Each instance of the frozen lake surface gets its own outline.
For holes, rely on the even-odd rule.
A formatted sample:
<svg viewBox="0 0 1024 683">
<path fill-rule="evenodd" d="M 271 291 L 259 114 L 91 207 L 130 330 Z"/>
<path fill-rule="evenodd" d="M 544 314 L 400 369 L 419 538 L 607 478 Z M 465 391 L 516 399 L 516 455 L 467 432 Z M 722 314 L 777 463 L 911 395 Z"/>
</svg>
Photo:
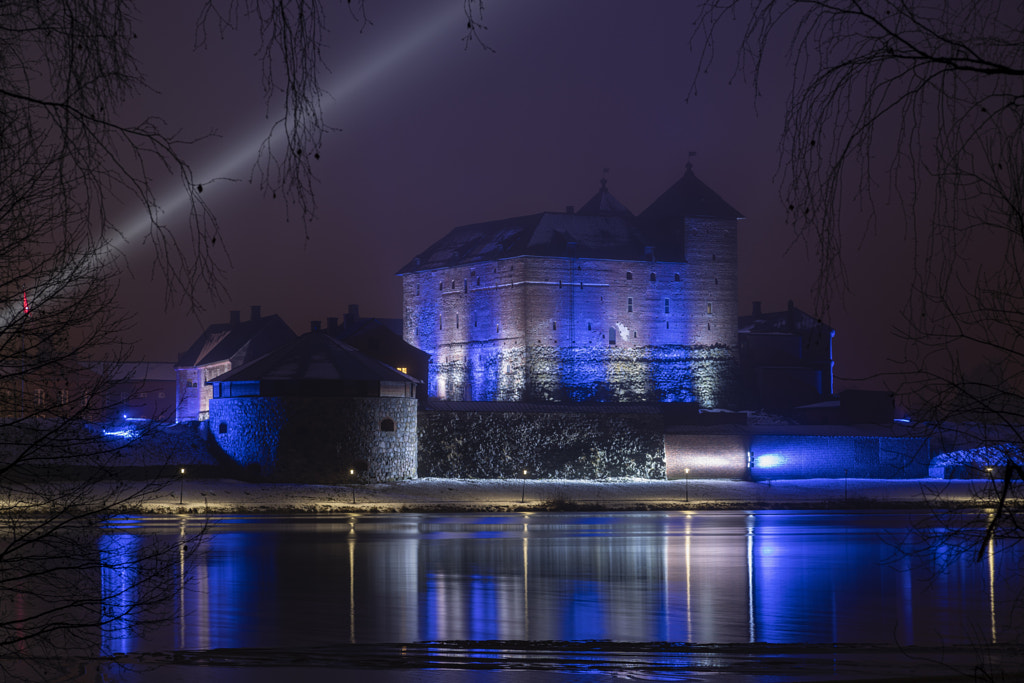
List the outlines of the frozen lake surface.
<svg viewBox="0 0 1024 683">
<path fill-rule="evenodd" d="M 129 666 L 124 669 L 99 659 L 102 673 L 140 681 L 187 681 L 339 680 L 339 670 L 350 680 L 516 680 L 621 679 L 788 681 L 919 675 L 932 680 L 983 663 L 991 669 L 1020 670 L 1021 631 L 1012 611 L 1021 593 L 1022 548 L 994 545 L 978 562 L 941 543 L 942 526 L 926 511 L 821 512 L 817 511 L 655 512 L 318 515 L 297 516 L 237 515 L 217 518 L 193 574 L 179 595 L 182 614 L 144 640 L 130 636 L 127 622 L 104 641 L 104 653 Z M 187 533 L 191 521 L 180 517 L 125 519 L 114 535 L 154 532 L 170 536 Z M 131 553 L 132 544 L 106 544 Z"/>
</svg>

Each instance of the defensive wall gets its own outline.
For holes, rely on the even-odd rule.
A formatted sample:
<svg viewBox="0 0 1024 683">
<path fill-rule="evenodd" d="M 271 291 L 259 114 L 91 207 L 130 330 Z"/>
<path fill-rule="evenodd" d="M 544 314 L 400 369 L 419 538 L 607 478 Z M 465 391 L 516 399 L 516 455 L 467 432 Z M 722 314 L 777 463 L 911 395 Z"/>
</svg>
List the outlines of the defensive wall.
<svg viewBox="0 0 1024 683">
<path fill-rule="evenodd" d="M 762 480 L 812 478 L 927 478 L 930 451 L 928 439 L 898 427 L 866 425 L 840 426 L 675 425 L 672 404 L 592 404 L 582 405 L 431 401 L 419 415 L 419 473 L 420 477 L 507 478 L 526 476 L 530 478 L 570 478 L 639 477 L 655 479 L 724 478 Z"/>
<path fill-rule="evenodd" d="M 526 257 L 406 274 L 403 278 L 405 338 L 410 343 L 431 352 L 429 395 L 444 399 L 474 401 L 697 401 L 706 406 L 732 405 L 736 376 L 736 258 L 724 249 L 692 263 Z"/>
</svg>

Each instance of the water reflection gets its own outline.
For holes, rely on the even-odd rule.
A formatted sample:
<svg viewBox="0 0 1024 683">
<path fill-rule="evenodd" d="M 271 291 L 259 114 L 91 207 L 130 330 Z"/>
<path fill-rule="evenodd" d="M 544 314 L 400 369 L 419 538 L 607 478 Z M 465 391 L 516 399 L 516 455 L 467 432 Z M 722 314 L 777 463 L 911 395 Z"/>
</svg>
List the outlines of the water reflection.
<svg viewBox="0 0 1024 683">
<path fill-rule="evenodd" d="M 224 518 L 213 528 L 191 581 L 182 585 L 178 622 L 143 641 L 133 640 L 127 624 L 110 632 L 107 652 L 147 649 L 273 648 L 350 643 L 401 643 L 454 640 L 693 642 L 698 643 L 897 643 L 908 645 L 976 642 L 980 633 L 993 643 L 1019 637 L 1011 627 L 1009 606 L 1000 604 L 997 595 L 1017 595 L 1020 585 L 996 588 L 1004 578 L 1019 582 L 1020 548 L 989 546 L 983 562 L 946 558 L 938 548 L 929 562 L 914 564 L 896 554 L 886 535 L 906 532 L 926 517 L 894 513 L 701 512 L 689 513 L 446 515 L 393 515 L 270 519 Z M 132 534 L 119 532 L 104 538 L 100 552 L 126 554 L 139 551 Z M 112 602 L 132 599 L 121 576 L 103 574 L 102 592 Z"/>
</svg>

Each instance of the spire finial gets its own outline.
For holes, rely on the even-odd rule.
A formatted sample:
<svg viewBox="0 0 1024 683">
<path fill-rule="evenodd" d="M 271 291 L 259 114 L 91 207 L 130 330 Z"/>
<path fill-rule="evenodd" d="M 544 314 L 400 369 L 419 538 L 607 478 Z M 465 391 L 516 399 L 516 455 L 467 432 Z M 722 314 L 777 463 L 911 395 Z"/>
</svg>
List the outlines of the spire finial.
<svg viewBox="0 0 1024 683">
<path fill-rule="evenodd" d="M 692 170 L 693 165 L 691 161 L 697 154 L 697 152 L 692 150 L 688 152 L 688 159 L 685 168 L 688 171 Z"/>
</svg>

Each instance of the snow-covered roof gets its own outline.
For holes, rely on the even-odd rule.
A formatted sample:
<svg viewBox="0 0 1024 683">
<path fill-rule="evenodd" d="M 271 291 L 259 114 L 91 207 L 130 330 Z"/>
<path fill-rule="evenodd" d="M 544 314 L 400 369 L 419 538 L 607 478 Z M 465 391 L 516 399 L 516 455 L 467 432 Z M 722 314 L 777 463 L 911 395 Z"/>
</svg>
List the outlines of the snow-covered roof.
<svg viewBox="0 0 1024 683">
<path fill-rule="evenodd" d="M 210 382 L 291 381 L 399 381 L 419 383 L 416 379 L 362 353 L 353 347 L 332 337 L 324 331 L 308 333 L 251 362 L 216 377 Z"/>
</svg>

